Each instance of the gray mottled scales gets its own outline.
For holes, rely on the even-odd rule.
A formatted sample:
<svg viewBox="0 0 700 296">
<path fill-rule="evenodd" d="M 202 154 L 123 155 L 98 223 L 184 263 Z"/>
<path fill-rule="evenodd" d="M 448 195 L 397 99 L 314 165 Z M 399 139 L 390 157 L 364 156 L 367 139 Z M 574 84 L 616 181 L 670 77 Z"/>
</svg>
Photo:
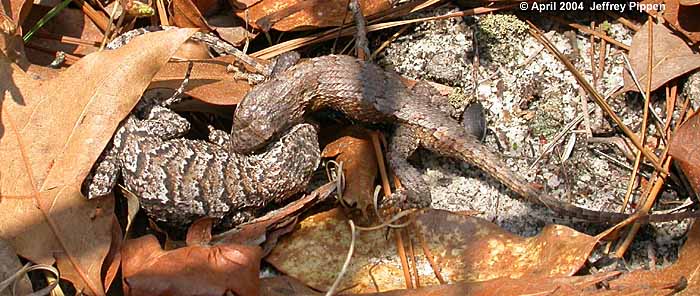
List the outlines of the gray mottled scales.
<svg viewBox="0 0 700 296">
<path fill-rule="evenodd" d="M 120 125 L 112 140 L 84 183 L 84 190 L 90 199 L 111 193 L 120 175 L 127 189 L 138 197 L 142 207 L 152 219 L 165 222 L 171 226 L 183 227 L 200 217 L 224 218 L 224 224 L 230 226 L 249 220 L 256 212 L 270 202 L 282 201 L 304 190 L 320 161 L 320 152 L 315 128 L 309 124 L 298 124 L 287 130 L 279 140 L 254 153 L 242 154 L 233 152 L 228 133 L 210 128 L 209 141 L 182 139 L 191 126 L 188 121 L 167 107 L 179 101 L 188 79 L 187 75 L 182 85 L 170 99 L 142 99 L 131 114 Z M 109 49 L 118 48 L 132 39 L 150 31 L 142 29 L 128 32 L 108 45 Z"/>
<path fill-rule="evenodd" d="M 128 117 L 118 130 L 102 161 L 96 165 L 93 178 L 87 182 L 87 193 L 90 198 L 110 193 L 121 173 L 125 187 L 139 198 L 142 207 L 151 218 L 171 225 L 184 226 L 196 219 L 205 216 L 220 218 L 227 216 L 227 224 L 238 224 L 251 218 L 255 211 L 272 201 L 281 201 L 303 190 L 320 161 L 320 155 L 315 128 L 308 124 L 300 124 L 293 127 L 278 140 L 257 153 L 248 155 L 229 152 L 228 134 L 213 129 L 210 141 L 192 140 L 179 138 L 189 130 L 189 122 L 169 109 L 161 106 L 155 106 L 146 111 L 145 117 L 141 119 L 135 114 Z"/>
</svg>

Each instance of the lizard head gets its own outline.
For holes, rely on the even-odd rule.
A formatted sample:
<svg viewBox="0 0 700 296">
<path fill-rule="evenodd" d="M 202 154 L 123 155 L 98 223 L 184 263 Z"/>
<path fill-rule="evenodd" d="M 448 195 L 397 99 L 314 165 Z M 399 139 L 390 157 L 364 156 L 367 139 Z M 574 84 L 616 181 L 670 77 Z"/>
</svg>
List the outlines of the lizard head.
<svg viewBox="0 0 700 296">
<path fill-rule="evenodd" d="M 231 150 L 240 153 L 248 153 L 263 147 L 272 140 L 277 138 L 290 127 L 303 121 L 304 114 L 309 104 L 304 98 L 303 89 L 289 88 L 289 80 L 283 80 L 279 77 L 256 86 L 250 91 L 236 108 L 233 119 L 233 125 L 231 133 Z"/>
</svg>

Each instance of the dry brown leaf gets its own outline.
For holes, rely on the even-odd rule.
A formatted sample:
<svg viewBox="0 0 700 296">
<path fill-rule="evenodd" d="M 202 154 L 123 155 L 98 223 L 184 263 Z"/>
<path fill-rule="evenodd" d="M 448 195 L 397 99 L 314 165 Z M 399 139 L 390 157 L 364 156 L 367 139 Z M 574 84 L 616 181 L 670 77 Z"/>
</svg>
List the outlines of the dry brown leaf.
<svg viewBox="0 0 700 296">
<path fill-rule="evenodd" d="M 208 24 L 195 4 L 190 0 L 174 0 L 172 3 L 172 21 L 174 25 L 178 27 L 189 28 L 198 28 L 205 32 L 210 32 L 212 29 Z"/>
<path fill-rule="evenodd" d="M 186 237 L 186 244 L 190 246 L 197 245 L 205 245 L 210 242 L 212 237 L 211 232 L 212 227 L 217 219 L 210 217 L 204 217 L 195 221 L 189 228 Z"/>
<path fill-rule="evenodd" d="M 211 58 L 208 47 L 205 43 L 197 41 L 188 40 L 180 47 L 174 56 L 175 59 L 184 60 L 202 60 Z"/>
<path fill-rule="evenodd" d="M 60 51 L 73 55 L 82 56 L 89 54 L 98 50 L 99 44 L 103 37 L 102 31 L 79 9 L 65 8 L 46 25 L 38 31 L 26 46 L 27 57 L 32 63 L 42 65 L 49 65 L 55 58 L 55 52 Z M 28 30 L 37 21 L 47 13 L 50 8 L 46 7 L 36 6 L 27 18 Z M 62 36 L 76 38 L 92 44 L 82 44 L 78 45 L 65 42 L 59 40 Z"/>
<path fill-rule="evenodd" d="M 669 144 L 669 153 L 675 161 L 679 163 L 691 186 L 696 193 L 700 192 L 700 147 L 697 140 L 700 139 L 700 112 L 696 112 L 675 132 Z"/>
<path fill-rule="evenodd" d="M 195 61 L 193 67 L 190 77 L 190 81 L 185 92 L 188 95 L 194 98 L 211 104 L 220 105 L 235 105 L 242 99 L 251 87 L 247 81 L 240 80 L 236 80 L 233 74 L 227 71 L 227 67 L 230 63 L 233 57 L 228 56 L 226 57 L 220 57 L 203 61 Z M 186 72 L 187 63 L 167 63 L 158 73 L 149 87 L 150 88 L 158 88 L 162 87 L 166 88 L 175 89 L 181 84 L 182 78 L 182 73 Z"/>
<path fill-rule="evenodd" d="M 524 238 L 508 233 L 494 224 L 479 218 L 468 217 L 440 210 L 427 209 L 415 214 L 417 229 L 424 235 L 426 243 L 441 268 L 440 272 L 447 282 L 472 281 L 482 281 L 504 277 L 516 278 L 525 277 L 549 277 L 573 275 L 586 261 L 597 240 L 592 237 L 558 225 L 549 225 L 536 237 Z M 289 236 L 282 239 L 266 260 L 283 272 L 300 280 L 314 289 L 325 291 L 330 287 L 341 268 L 350 244 L 350 230 L 345 217 L 337 209 L 312 216 L 299 223 L 299 228 Z M 405 288 L 393 238 L 386 239 L 386 231 L 358 232 L 353 258 L 338 289 L 350 288 L 348 293 L 376 292 L 370 272 L 381 291 Z M 417 251 L 420 281 L 424 285 L 434 285 L 438 283 L 422 252 Z M 414 239 L 414 245 L 418 246 L 418 240 Z"/>
<path fill-rule="evenodd" d="M 680 38 L 676 36 L 667 28 L 662 24 L 653 24 L 653 61 L 651 90 L 654 91 L 669 81 L 700 67 L 700 54 L 695 54 L 689 46 Z M 647 80 L 648 41 L 648 24 L 645 23 L 639 31 L 634 35 L 629 55 L 629 60 L 643 90 L 646 89 Z M 632 78 L 626 70 L 623 75 L 625 83 L 624 87 L 622 91 L 639 91 Z"/>
<path fill-rule="evenodd" d="M 427 287 L 416 289 L 397 290 L 380 293 L 370 293 L 362 295 L 369 296 L 431 296 L 454 295 L 487 296 L 491 296 L 496 295 L 500 296 L 541 295 L 560 295 L 564 296 L 573 295 L 599 295 L 600 289 L 597 289 L 596 284 L 601 284 L 619 274 L 621 272 L 608 272 L 585 276 L 530 277 L 526 277 L 514 279 L 508 278 L 502 278 L 484 281 L 466 282 Z"/>
<path fill-rule="evenodd" d="M 370 135 L 370 131 L 357 127 L 349 127 L 341 131 L 338 135 L 340 138 L 326 145 L 321 154 L 322 157 L 327 158 L 336 157 L 336 162 L 343 163 L 343 169 L 345 176 L 345 189 L 343 193 L 343 199 L 349 204 L 356 204 L 359 209 L 367 216 L 368 210 L 372 211 L 373 199 L 374 185 L 378 170 L 377 161 Z"/>
<path fill-rule="evenodd" d="M 1 13 L 0 14 L 0 51 L 14 63 L 20 66 L 19 67 L 26 70 L 30 64 L 26 57 L 24 50 L 24 44 L 18 29 L 17 27 L 9 17 Z"/>
<path fill-rule="evenodd" d="M 7 241 L 0 239 L 0 282 L 2 282 L 16 274 L 22 267 L 22 265 L 15 251 Z M 28 295 L 33 292 L 32 286 L 27 275 L 22 275 L 17 281 L 14 295 Z M 12 296 L 10 288 L 13 286 L 5 286 L 0 284 L 0 296 Z"/>
<path fill-rule="evenodd" d="M 665 1 L 664 19 L 675 29 L 683 34 L 694 43 L 700 42 L 700 19 L 696 16 L 700 15 L 700 6 L 697 5 L 700 1 L 696 0 L 686 0 L 684 1 L 672 0 Z"/>
<path fill-rule="evenodd" d="M 609 282 L 609 287 L 613 290 L 632 290 L 639 287 L 640 283 L 644 283 L 643 287 L 653 291 L 652 289 L 661 290 L 653 295 L 670 295 L 679 290 L 683 289 L 687 279 L 687 286 L 682 295 L 696 295 L 700 294 L 700 278 L 698 278 L 697 272 L 700 268 L 700 235 L 700 223 L 694 223 L 688 234 L 688 238 L 681 250 L 679 256 L 678 261 L 670 267 L 653 271 L 647 270 L 638 270 L 625 274 L 618 279 Z M 621 293 L 619 295 L 630 295 Z"/>
<path fill-rule="evenodd" d="M 257 35 L 259 31 L 254 33 L 247 30 L 244 22 L 236 16 L 232 14 L 224 14 L 226 15 L 217 14 L 206 18 L 209 24 L 220 37 L 235 46 L 243 46 L 245 41 L 254 39 Z"/>
<path fill-rule="evenodd" d="M 244 45 L 245 41 L 254 39 L 258 35 L 250 32 L 245 29 L 246 28 L 240 27 L 217 27 L 214 29 L 221 38 L 235 46 L 239 46 Z"/>
<path fill-rule="evenodd" d="M 281 31 L 289 31 L 310 29 L 322 27 L 337 26 L 342 25 L 345 17 L 345 23 L 349 23 L 351 18 L 351 14 L 347 13 L 347 0 L 335 0 L 331 1 L 325 0 L 289 0 L 285 1 L 269 0 L 263 0 L 247 6 L 247 8 L 235 11 L 240 18 L 248 21 L 251 26 L 257 29 L 267 31 L 271 28 Z M 363 15 L 368 16 L 384 11 L 392 7 L 391 1 L 383 0 L 378 1 L 370 0 L 359 0 L 362 9 Z"/>
<path fill-rule="evenodd" d="M 249 245 L 260 244 L 261 239 L 265 241 L 263 245 L 263 254 L 267 255 L 277 242 L 277 238 L 291 231 L 296 223 L 296 217 L 304 210 L 309 208 L 317 203 L 326 199 L 335 189 L 335 183 L 330 182 L 318 188 L 311 193 L 290 203 L 286 206 L 277 210 L 273 211 L 224 233 L 214 236 L 213 241 L 218 244 L 242 244 Z"/>
<path fill-rule="evenodd" d="M 112 235 L 110 247 L 109 251 L 105 258 L 102 268 L 103 269 L 102 274 L 104 275 L 103 280 L 104 286 L 107 291 L 110 287 L 113 281 L 116 277 L 118 271 L 121 264 L 121 250 L 122 242 L 124 238 L 118 219 L 114 216 L 112 227 Z"/>
<path fill-rule="evenodd" d="M 0 238 L 7 239 L 22 256 L 38 263 L 52 264 L 56 260 L 62 277 L 73 282 L 77 289 L 92 295 L 104 294 L 100 273 L 102 264 L 110 246 L 113 215 L 113 197 L 88 200 L 80 193 L 81 183 L 122 119 L 129 113 L 154 75 L 176 50 L 195 31 L 183 29 L 152 33 L 138 38 L 118 50 L 91 54 L 50 80 L 33 80 L 4 57 L 0 57 L 0 91 L 3 95 L 0 132 L 0 158 L 5 159 L 0 165 L 0 226 Z"/>
<path fill-rule="evenodd" d="M 127 240 L 122 251 L 123 259 L 122 267 L 125 286 L 125 294 L 130 295 L 223 295 L 228 291 L 233 292 L 237 295 L 259 295 L 259 265 L 262 252 L 259 247 L 233 244 L 224 244 L 213 246 L 207 245 L 206 236 L 211 237 L 211 220 L 200 220 L 200 224 L 190 229 L 187 235 L 189 241 L 191 237 L 196 244 L 164 252 L 155 236 L 149 235 L 135 239 Z M 199 234 L 189 234 L 194 231 Z M 208 236 L 202 233 L 208 231 Z"/>
<path fill-rule="evenodd" d="M 218 9 L 220 7 L 217 0 L 192 0 L 193 4 L 197 7 L 198 11 L 205 15 L 211 15 L 210 11 Z"/>
<path fill-rule="evenodd" d="M 2 1 L 0 4 L 0 13 L 10 17 L 14 23 L 18 27 L 18 31 L 21 35 L 22 32 L 21 27 L 24 23 L 24 22 L 32 7 L 33 1 L 21 0 L 11 0 L 7 1 Z"/>
<path fill-rule="evenodd" d="M 285 276 L 277 276 L 275 277 L 262 278 L 260 282 L 261 289 L 260 287 L 261 296 L 277 296 L 300 295 L 324 295 L 319 292 L 313 290 L 297 280 L 291 277 Z"/>
</svg>

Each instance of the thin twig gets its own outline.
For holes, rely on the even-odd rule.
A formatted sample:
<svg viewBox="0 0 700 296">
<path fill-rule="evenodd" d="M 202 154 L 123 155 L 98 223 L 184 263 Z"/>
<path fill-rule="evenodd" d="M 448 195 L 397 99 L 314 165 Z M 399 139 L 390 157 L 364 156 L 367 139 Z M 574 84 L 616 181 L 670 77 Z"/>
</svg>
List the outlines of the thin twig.
<svg viewBox="0 0 700 296">
<path fill-rule="evenodd" d="M 625 18 L 611 11 L 604 11 L 607 15 L 615 19 L 616 21 L 629 28 L 636 32 L 640 30 L 640 26 Z"/>
<path fill-rule="evenodd" d="M 578 24 L 572 22 L 556 16 L 548 15 L 547 17 L 559 23 L 567 25 L 578 30 L 583 33 L 592 35 L 602 39 L 625 50 L 630 51 L 630 46 L 623 43 L 611 37 L 604 33 L 598 31 L 594 31 L 587 27 L 582 25 Z"/>
<path fill-rule="evenodd" d="M 443 285 L 446 283 L 440 272 L 440 268 L 435 261 L 434 257 L 427 244 L 424 237 L 423 233 L 415 227 L 413 228 L 417 230 L 417 235 L 425 256 L 435 275 L 435 276 L 440 284 Z"/>
<path fill-rule="evenodd" d="M 329 40 L 335 38 L 336 34 L 343 36 L 355 35 L 356 30 L 353 26 L 346 28 L 338 28 L 327 31 L 315 36 L 303 37 L 286 41 L 266 48 L 251 54 L 251 56 L 264 59 L 270 59 L 284 52 L 296 49 L 305 46 Z M 410 20 L 395 21 L 367 26 L 367 31 L 372 32 L 398 26 L 401 26 L 413 23 L 429 21 L 449 18 L 462 17 L 493 12 L 513 7 L 514 5 L 493 8 L 478 8 L 452 13 L 446 15 L 414 19 Z M 341 32 L 337 33 L 339 29 Z"/>
<path fill-rule="evenodd" d="M 666 122 L 664 127 L 664 131 L 667 132 L 669 131 L 675 108 L 677 100 L 677 87 L 676 83 L 672 83 L 672 86 L 667 86 L 666 88 L 667 92 L 666 97 Z"/>
<path fill-rule="evenodd" d="M 382 183 L 382 187 L 384 192 L 384 196 L 391 196 L 391 189 L 385 164 L 383 154 L 381 150 L 378 132 L 375 131 L 370 133 L 373 146 L 375 152 L 375 156 L 379 167 L 379 171 Z"/>
<path fill-rule="evenodd" d="M 120 4 L 119 3 L 118 1 L 115 1 L 114 4 L 111 14 L 110 13 L 108 25 L 106 29 L 101 43 L 99 48 L 99 52 L 103 50 L 105 46 L 109 41 L 112 29 L 114 17 Z M 124 13 L 126 12 L 122 12 L 122 14 Z"/>
<path fill-rule="evenodd" d="M 645 96 L 645 101 L 640 136 L 643 146 L 646 140 L 646 134 L 648 115 L 650 107 L 649 97 L 651 96 L 651 91 L 653 64 L 653 27 L 654 23 L 650 15 L 647 22 L 648 24 L 648 41 L 647 72 L 647 80 Z M 648 194 L 645 203 L 638 212 L 645 214 L 649 212 L 661 187 L 665 182 L 665 177 L 654 173 L 655 178 L 653 186 L 646 190 Z M 623 256 L 641 226 L 641 223 L 635 223 L 630 230 L 622 243 L 615 253 L 616 256 L 621 257 Z M 641 151 L 638 151 L 634 169 L 632 175 L 628 189 L 628 193 L 623 204 L 626 207 L 634 180 L 642 158 Z M 670 162 L 670 156 L 664 163 L 664 167 L 668 170 Z M 664 159 L 668 150 L 668 144 L 663 154 L 662 159 Z"/>
<path fill-rule="evenodd" d="M 398 31 L 391 36 L 385 41 L 370 55 L 370 59 L 368 60 L 375 60 L 377 55 L 382 51 L 396 39 L 406 31 L 410 26 L 411 25 L 405 25 L 398 30 L 400 31 Z"/>
<path fill-rule="evenodd" d="M 41 31 L 38 31 L 36 34 L 37 38 L 56 40 L 62 43 L 76 45 L 80 45 L 96 47 L 100 47 L 100 42 L 67 36 L 63 35 L 59 35 Z"/>
<path fill-rule="evenodd" d="M 647 101 L 647 93 L 643 90 L 641 85 L 633 69 L 629 60 L 626 55 L 622 55 L 625 62 L 625 66 L 632 79 L 639 91 L 645 101 Z M 652 108 L 650 111 L 652 116 L 655 120 L 654 122 L 663 140 L 665 141 L 667 137 L 664 128 L 665 124 L 658 114 Z"/>
<path fill-rule="evenodd" d="M 633 170 L 632 166 L 613 157 L 597 149 L 592 149 L 592 152 L 596 155 L 604 158 L 616 165 L 625 169 L 629 170 Z M 639 174 L 648 179 L 649 176 L 647 175 L 642 174 L 642 172 Z"/>
<path fill-rule="evenodd" d="M 408 261 L 407 259 L 402 236 L 403 236 L 403 231 L 400 229 L 394 232 L 395 236 L 396 247 L 398 252 L 398 256 L 399 256 L 407 289 L 412 289 L 414 288 L 412 283 L 411 278 Z"/>
<path fill-rule="evenodd" d="M 156 0 L 156 4 L 158 13 L 158 17 L 160 21 L 160 25 L 163 26 L 170 26 L 169 22 L 166 9 L 165 7 L 164 0 Z"/>
<path fill-rule="evenodd" d="M 366 21 L 364 16 L 362 13 L 361 5 L 358 0 L 351 0 L 349 6 L 350 10 L 352 11 L 355 22 L 356 32 L 357 30 L 356 43 L 356 56 L 361 60 L 367 61 L 370 55 L 369 47 L 369 43 L 367 39 Z"/>
<path fill-rule="evenodd" d="M 336 48 L 338 41 L 342 36 L 341 36 L 342 30 L 337 30 L 337 34 L 334 39 L 333 42 L 331 49 L 331 53 L 335 54 L 336 52 Z M 345 9 L 343 19 L 341 23 L 340 28 L 342 28 L 346 26 L 346 22 L 349 10 L 350 9 Z M 345 7 L 349 7 L 350 3 L 353 0 L 347 0 Z"/>
<path fill-rule="evenodd" d="M 102 12 L 98 11 L 94 8 L 88 3 L 83 0 L 73 0 L 74 3 L 81 7 L 81 9 L 86 16 L 88 16 L 93 22 L 101 31 L 106 32 L 109 23 L 108 19 Z"/>
<path fill-rule="evenodd" d="M 27 44 L 26 45 L 27 48 L 31 48 L 36 50 L 50 54 L 54 56 L 58 53 L 53 49 L 49 49 L 41 46 L 34 42 L 31 42 Z M 80 60 L 81 56 L 64 53 L 65 59 L 65 63 L 69 65 L 73 64 Z"/>
<path fill-rule="evenodd" d="M 341 270 L 338 274 L 334 282 L 330 288 L 325 295 L 328 296 L 333 295 L 335 291 L 340 283 L 343 277 L 346 272 L 351 260 L 354 250 L 355 245 L 356 233 L 355 226 L 352 220 L 348 220 L 351 230 L 351 241 L 349 249 L 347 255 Z"/>
<path fill-rule="evenodd" d="M 407 237 L 409 252 L 411 259 L 412 265 L 411 265 L 414 277 L 415 285 L 416 289 L 421 287 L 417 267 L 417 262 L 413 244 L 413 240 L 411 239 L 410 232 L 407 230 L 411 228 L 406 228 Z"/>
</svg>

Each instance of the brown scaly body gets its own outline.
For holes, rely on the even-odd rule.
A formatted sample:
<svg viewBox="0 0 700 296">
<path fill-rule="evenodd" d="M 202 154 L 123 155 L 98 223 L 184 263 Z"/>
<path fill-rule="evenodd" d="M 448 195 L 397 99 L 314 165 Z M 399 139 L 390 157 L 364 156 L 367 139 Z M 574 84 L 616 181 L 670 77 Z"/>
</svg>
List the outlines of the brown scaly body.
<svg viewBox="0 0 700 296">
<path fill-rule="evenodd" d="M 156 106 L 148 111 L 145 119 L 139 119 L 135 114 L 128 117 L 118 130 L 102 161 L 96 165 L 94 176 L 87 183 L 88 197 L 103 196 L 112 190 L 120 173 L 123 178 L 125 187 L 139 198 L 141 205 L 151 218 L 182 228 L 197 218 L 205 216 L 225 219 L 226 225 L 235 225 L 250 219 L 255 212 L 270 202 L 283 200 L 303 190 L 320 161 L 320 155 L 315 128 L 308 124 L 296 125 L 277 141 L 273 142 L 260 153 L 247 155 L 229 152 L 228 135 L 222 131 L 212 131 L 210 141 L 192 140 L 180 138 L 189 128 L 189 122 L 167 108 Z"/>
<path fill-rule="evenodd" d="M 406 188 L 396 192 L 400 198 L 408 198 L 408 206 L 425 207 L 431 203 L 429 190 L 417 171 L 405 160 L 420 146 L 445 156 L 458 158 L 480 168 L 504 184 L 527 201 L 545 206 L 558 214 L 591 222 L 613 223 L 628 218 L 628 214 L 595 211 L 577 207 L 545 194 L 508 168 L 501 159 L 464 131 L 459 124 L 430 103 L 429 99 L 412 92 L 404 86 L 396 73 L 386 71 L 375 65 L 349 56 L 331 55 L 303 61 L 272 79 L 253 88 L 236 109 L 231 142 L 235 151 L 248 152 L 258 149 L 292 125 L 302 122 L 305 114 L 321 108 L 328 107 L 341 111 L 355 120 L 372 123 L 396 123 L 397 127 L 389 148 L 388 160 Z M 649 216 L 651 220 L 671 220 L 695 215 L 691 212 L 687 213 Z"/>
</svg>

